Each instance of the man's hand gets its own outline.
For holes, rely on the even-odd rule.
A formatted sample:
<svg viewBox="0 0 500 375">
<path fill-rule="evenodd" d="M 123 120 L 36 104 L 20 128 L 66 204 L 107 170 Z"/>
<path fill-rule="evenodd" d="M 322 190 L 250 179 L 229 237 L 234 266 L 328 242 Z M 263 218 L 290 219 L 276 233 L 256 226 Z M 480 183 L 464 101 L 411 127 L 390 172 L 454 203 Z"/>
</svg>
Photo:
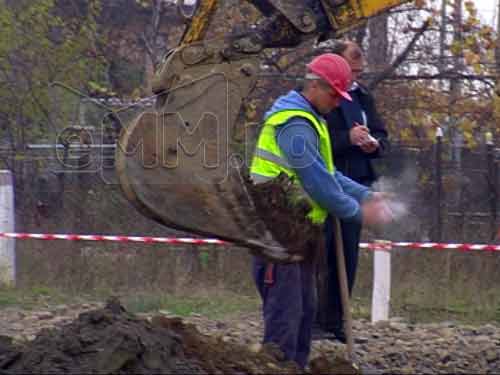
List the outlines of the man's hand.
<svg viewBox="0 0 500 375">
<path fill-rule="evenodd" d="M 387 224 L 395 220 L 395 216 L 393 211 L 387 202 L 388 195 L 383 193 L 373 193 L 372 197 L 361 205 L 363 225 L 370 226 L 377 226 Z"/>
<path fill-rule="evenodd" d="M 369 133 L 369 129 L 365 126 L 360 125 L 359 123 L 355 123 L 353 127 L 351 128 L 349 132 L 349 136 L 351 144 L 356 146 L 360 146 L 368 141 Z"/>
<path fill-rule="evenodd" d="M 372 153 L 376 151 L 379 147 L 379 143 L 377 139 L 368 134 L 367 141 L 361 144 L 360 147 L 364 153 Z"/>
</svg>

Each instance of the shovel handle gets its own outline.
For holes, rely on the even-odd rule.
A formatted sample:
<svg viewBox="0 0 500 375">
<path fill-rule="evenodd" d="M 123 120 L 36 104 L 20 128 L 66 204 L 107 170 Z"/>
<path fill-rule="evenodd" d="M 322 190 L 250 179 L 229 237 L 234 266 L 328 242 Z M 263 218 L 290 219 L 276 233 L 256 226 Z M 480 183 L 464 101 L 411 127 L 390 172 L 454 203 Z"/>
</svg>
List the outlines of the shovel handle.
<svg viewBox="0 0 500 375">
<path fill-rule="evenodd" d="M 344 252 L 342 234 L 339 218 L 333 218 L 335 231 L 335 246 L 340 290 L 343 313 L 343 321 L 347 342 L 346 358 L 349 362 L 353 362 L 353 345 L 352 322 L 352 315 L 350 305 L 349 291 L 348 286 Z"/>
</svg>

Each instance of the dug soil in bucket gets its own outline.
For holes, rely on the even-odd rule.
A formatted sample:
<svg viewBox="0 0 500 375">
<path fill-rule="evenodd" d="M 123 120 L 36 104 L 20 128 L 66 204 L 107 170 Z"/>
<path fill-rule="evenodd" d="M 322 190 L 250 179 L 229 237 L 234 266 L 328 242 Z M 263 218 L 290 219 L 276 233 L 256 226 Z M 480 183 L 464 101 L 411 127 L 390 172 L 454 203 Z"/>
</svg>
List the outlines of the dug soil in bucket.
<svg viewBox="0 0 500 375">
<path fill-rule="evenodd" d="M 158 316 L 149 321 L 135 316 L 124 309 L 118 301 L 107 303 L 105 308 L 80 314 L 76 320 L 60 329 L 43 330 L 35 339 L 22 347 L 16 347 L 5 336 L 0 339 L 0 374 L 23 374 L 27 373 L 48 374 L 80 374 L 84 373 L 151 374 L 165 373 L 172 374 L 252 374 L 260 373 L 275 374 L 300 372 L 294 363 L 280 360 L 279 355 L 270 350 L 253 353 L 245 348 L 227 344 L 209 336 L 201 335 L 194 326 L 185 324 L 180 319 Z"/>
<path fill-rule="evenodd" d="M 312 224 L 307 217 L 311 207 L 308 201 L 304 197 L 305 193 L 301 191 L 299 186 L 293 183 L 284 173 L 271 181 L 254 185 L 251 181 L 247 181 L 247 189 L 251 197 L 258 215 L 274 238 L 291 254 L 298 255 L 311 259 L 320 249 L 323 244 L 321 230 L 322 226 Z"/>
</svg>

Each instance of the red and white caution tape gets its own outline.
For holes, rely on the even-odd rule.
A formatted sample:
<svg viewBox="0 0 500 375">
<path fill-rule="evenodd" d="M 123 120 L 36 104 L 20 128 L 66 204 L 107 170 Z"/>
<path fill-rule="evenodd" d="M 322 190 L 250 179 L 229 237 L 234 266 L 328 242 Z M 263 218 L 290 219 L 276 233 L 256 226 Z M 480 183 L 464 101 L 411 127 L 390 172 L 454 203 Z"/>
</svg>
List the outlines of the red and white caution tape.
<svg viewBox="0 0 500 375">
<path fill-rule="evenodd" d="M 0 232 L 0 238 L 27 239 L 50 240 L 89 241 L 122 242 L 130 242 L 151 244 L 155 243 L 170 244 L 219 245 L 228 245 L 229 242 L 217 239 L 178 238 L 174 237 L 155 237 L 133 236 L 109 235 L 89 235 L 67 234 L 47 234 L 25 233 L 10 233 Z M 442 250 L 479 251 L 500 251 L 500 245 L 484 244 L 461 244 L 402 242 L 378 241 L 370 243 L 361 243 L 360 248 L 372 250 L 390 250 L 394 248 L 429 249 Z"/>
<path fill-rule="evenodd" d="M 0 233 L 0 238 L 28 239 L 51 240 L 87 241 L 129 242 L 133 242 L 150 244 L 154 243 L 173 244 L 189 244 L 202 245 L 206 244 L 225 245 L 227 242 L 217 239 L 178 238 L 164 237 L 150 237 L 128 236 L 106 235 L 89 235 L 67 234 L 45 234 L 23 233 Z"/>
<path fill-rule="evenodd" d="M 374 250 L 389 250 L 393 248 L 427 249 L 443 250 L 447 250 L 449 249 L 453 250 L 468 251 L 500 251 L 500 245 L 484 244 L 464 244 L 442 243 L 427 243 L 405 242 L 388 242 L 382 241 L 381 243 L 377 242 L 369 243 L 361 243 L 360 246 L 362 248 Z"/>
</svg>

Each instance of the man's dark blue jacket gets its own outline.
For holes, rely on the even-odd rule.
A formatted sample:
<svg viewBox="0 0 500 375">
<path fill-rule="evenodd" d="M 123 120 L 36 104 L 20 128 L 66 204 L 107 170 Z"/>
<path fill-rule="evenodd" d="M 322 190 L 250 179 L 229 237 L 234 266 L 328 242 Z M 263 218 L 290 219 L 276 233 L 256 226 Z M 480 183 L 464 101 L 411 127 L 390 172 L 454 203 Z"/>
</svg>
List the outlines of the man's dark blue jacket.
<svg viewBox="0 0 500 375">
<path fill-rule="evenodd" d="M 377 178 L 372 164 L 371 159 L 377 158 L 388 152 L 390 145 L 388 140 L 388 136 L 385 126 L 376 109 L 373 97 L 364 87 L 356 83 L 349 92 L 353 101 L 342 100 L 341 105 L 327 116 L 327 120 L 331 135 L 335 166 L 345 175 L 358 182 L 367 185 L 371 185 Z M 380 145 L 379 149 L 373 153 L 369 154 L 363 152 L 360 147 L 351 144 L 349 136 L 349 132 L 354 122 L 368 126 L 371 135 L 379 141 Z M 364 112 L 365 116 L 359 116 L 359 105 Z"/>
</svg>

